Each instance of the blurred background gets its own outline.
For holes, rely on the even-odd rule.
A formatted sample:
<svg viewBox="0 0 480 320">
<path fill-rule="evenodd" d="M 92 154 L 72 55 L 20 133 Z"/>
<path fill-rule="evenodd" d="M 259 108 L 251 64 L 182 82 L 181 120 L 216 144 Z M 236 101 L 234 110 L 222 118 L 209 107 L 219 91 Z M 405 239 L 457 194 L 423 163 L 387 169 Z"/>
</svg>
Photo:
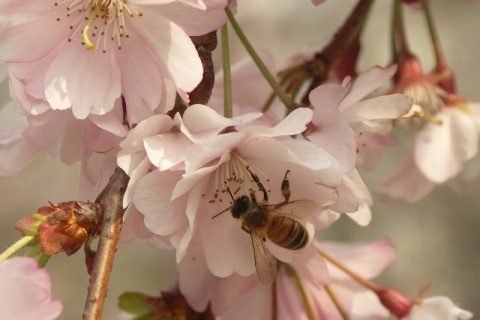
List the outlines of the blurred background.
<svg viewBox="0 0 480 320">
<path fill-rule="evenodd" d="M 434 281 L 428 295 L 447 295 L 464 308 L 480 314 L 478 299 L 480 295 L 480 180 L 462 178 L 438 188 L 424 200 L 412 205 L 374 195 L 373 222 L 367 227 L 359 227 L 348 219 L 342 219 L 326 231 L 318 235 L 319 239 L 360 242 L 385 237 L 391 238 L 397 247 L 397 261 L 378 279 L 381 284 L 397 288 L 411 297 L 417 296 L 419 289 L 428 282 Z M 356 0 L 329 1 L 315 8 L 309 0 L 294 1 L 286 0 L 243 0 L 239 3 L 237 19 L 256 49 L 270 51 L 275 57 L 277 66 L 281 66 L 290 55 L 306 51 L 327 42 L 348 15 Z M 0 211 L 1 217 L 0 248 L 5 248 L 18 239 L 19 235 L 13 226 L 20 217 L 34 213 L 37 208 L 51 202 L 59 202 L 76 199 L 79 165 L 66 166 L 44 154 L 36 158 L 25 170 L 15 177 L 0 177 Z M 456 73 L 459 91 L 467 100 L 480 101 L 480 47 L 479 26 L 480 6 L 471 1 L 431 0 L 433 11 L 447 61 Z M 121 244 L 116 256 L 103 319 L 118 319 L 117 298 L 124 291 L 136 291 L 154 295 L 168 288 L 176 279 L 174 253 L 161 253 L 139 241 L 131 244 Z M 47 267 L 53 281 L 53 297 L 63 301 L 64 311 L 60 319 L 80 319 L 84 307 L 88 282 L 83 253 L 79 252 L 73 256 L 58 255 L 50 260 Z M 386 66 L 389 61 L 389 34 L 391 1 L 376 1 L 363 36 L 363 47 L 360 63 L 361 72 L 374 65 Z M 421 11 L 410 9 L 405 11 L 409 41 L 412 51 L 420 57 L 426 72 L 433 66 L 433 54 Z M 403 161 L 408 145 L 400 140 L 399 146 L 383 153 L 383 162 L 376 172 L 362 174 L 367 184 L 373 188 L 379 180 L 387 176 Z M 247 55 L 232 31 L 230 35 L 232 60 L 236 62 Z M 8 88 L 6 84 L 1 87 L 0 106 L 8 99 Z"/>
</svg>

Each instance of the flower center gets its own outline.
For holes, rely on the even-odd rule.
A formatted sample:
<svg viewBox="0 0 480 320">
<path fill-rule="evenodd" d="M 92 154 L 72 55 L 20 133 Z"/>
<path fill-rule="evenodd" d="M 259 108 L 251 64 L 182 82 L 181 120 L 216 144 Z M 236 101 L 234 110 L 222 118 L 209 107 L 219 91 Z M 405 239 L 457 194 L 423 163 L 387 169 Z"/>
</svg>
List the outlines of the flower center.
<svg viewBox="0 0 480 320">
<path fill-rule="evenodd" d="M 252 179 L 250 174 L 246 168 L 248 166 L 247 162 L 238 155 L 232 154 L 231 160 L 219 166 L 217 170 L 214 172 L 209 184 L 208 191 L 204 196 L 210 204 L 217 203 L 221 203 L 225 201 L 231 205 L 234 201 L 229 194 L 227 189 L 228 187 L 234 198 L 244 195 L 248 195 L 253 191 L 258 191 L 258 187 Z M 260 172 L 254 168 L 252 168 L 262 181 L 264 183 L 269 181 L 262 172 Z M 270 192 L 269 188 L 267 191 Z"/>
<path fill-rule="evenodd" d="M 57 21 L 64 19 L 70 20 L 69 29 L 73 31 L 68 39 L 69 43 L 77 33 L 81 33 L 83 41 L 80 43 L 85 46 L 88 51 L 99 47 L 95 44 L 101 42 L 103 45 L 103 52 L 106 53 L 107 44 L 107 40 L 116 41 L 116 45 L 119 50 L 122 48 L 121 43 L 121 38 L 129 38 L 126 20 L 129 18 L 144 16 L 142 12 L 132 8 L 131 4 L 126 0 L 61 0 L 53 4 L 57 7 L 60 6 L 65 6 L 62 16 L 57 18 Z"/>
</svg>

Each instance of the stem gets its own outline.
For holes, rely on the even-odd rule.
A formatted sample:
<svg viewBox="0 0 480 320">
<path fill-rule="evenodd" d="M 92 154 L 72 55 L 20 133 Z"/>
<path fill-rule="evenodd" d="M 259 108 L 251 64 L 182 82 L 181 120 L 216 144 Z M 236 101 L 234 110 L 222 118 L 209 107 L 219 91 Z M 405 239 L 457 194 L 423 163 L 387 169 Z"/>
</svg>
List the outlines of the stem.
<svg viewBox="0 0 480 320">
<path fill-rule="evenodd" d="M 230 57 L 229 51 L 228 28 L 227 24 L 224 24 L 221 29 L 222 54 L 223 60 L 223 68 L 224 90 L 224 116 L 230 119 L 233 115 L 232 100 L 231 70 Z"/>
<path fill-rule="evenodd" d="M 232 27 L 240 40 L 251 57 L 265 78 L 279 98 L 284 104 L 288 109 L 292 109 L 295 103 L 291 97 L 284 92 L 282 88 L 277 82 L 254 49 L 245 35 L 228 7 L 225 10 L 229 21 Z"/>
<path fill-rule="evenodd" d="M 9 258 L 15 254 L 20 250 L 28 245 L 36 237 L 32 236 L 24 236 L 8 248 L 1 254 L 0 255 L 0 262 L 5 260 Z"/>
<path fill-rule="evenodd" d="M 398 10 L 399 4 L 398 0 L 392 0 L 393 2 L 392 14 L 391 25 L 390 35 L 392 55 L 392 60 L 393 62 L 397 61 L 398 50 L 397 45 L 397 30 L 399 22 Z"/>
<path fill-rule="evenodd" d="M 272 315 L 271 319 L 273 320 L 277 320 L 278 319 L 278 315 L 277 308 L 278 310 L 277 303 L 277 292 L 276 287 L 277 289 L 276 281 L 274 281 L 271 288 L 272 294 Z"/>
<path fill-rule="evenodd" d="M 332 290 L 330 286 L 326 285 L 324 288 L 327 293 L 339 312 L 343 320 L 349 320 L 349 318 L 343 307 L 339 302 L 336 296 Z"/>
<path fill-rule="evenodd" d="M 373 282 L 362 277 L 356 273 L 349 269 L 344 265 L 317 247 L 316 249 L 319 254 L 326 260 L 333 265 L 347 274 L 354 280 L 363 286 L 375 292 L 379 292 L 382 288 Z"/>
<path fill-rule="evenodd" d="M 302 100 L 302 103 L 309 104 L 309 93 L 323 82 L 327 77 L 329 71 L 334 62 L 344 53 L 351 43 L 358 35 L 363 28 L 368 16 L 373 0 L 359 0 L 356 6 L 342 26 L 336 33 L 334 37 L 326 47 L 320 52 L 316 54 L 312 61 L 310 61 L 310 71 L 313 75 L 313 80 Z"/>
<path fill-rule="evenodd" d="M 37 256 L 37 260 L 39 267 L 43 268 L 52 256 L 48 255 L 42 253 L 38 258 Z"/>
<path fill-rule="evenodd" d="M 107 293 L 109 276 L 112 269 L 114 257 L 116 252 L 122 224 L 124 211 L 122 204 L 123 195 L 127 186 L 129 178 L 121 169 L 117 167 L 108 184 L 95 201 L 101 204 L 103 211 L 102 225 L 99 240 L 98 247 L 89 283 L 87 299 L 82 319 L 97 320 L 101 319 L 105 298 Z"/>
<path fill-rule="evenodd" d="M 437 68 L 441 68 L 447 65 L 446 64 L 440 42 L 435 27 L 432 14 L 431 13 L 430 6 L 427 0 L 422 0 L 422 5 L 425 16 L 428 26 L 429 32 L 433 47 L 435 55 L 436 60 Z"/>
<path fill-rule="evenodd" d="M 330 65 L 339 57 L 340 57 L 348 46 L 362 29 L 367 19 L 373 0 L 359 0 L 359 2 L 341 28 L 337 32 L 332 40 L 322 51 L 322 56 L 327 60 Z"/>
<path fill-rule="evenodd" d="M 398 38 L 398 47 L 399 45 L 398 52 L 397 52 L 403 60 L 411 55 L 408 43 L 406 36 L 404 22 L 403 12 L 403 8 L 402 7 L 398 1 L 395 1 L 396 3 L 394 7 L 394 16 L 396 17 L 397 21 L 396 27 L 396 31 Z"/>
<path fill-rule="evenodd" d="M 315 320 L 316 318 L 313 311 L 311 306 L 307 295 L 300 278 L 298 274 L 294 268 L 290 265 L 285 263 L 283 265 L 287 274 L 293 277 L 302 297 L 303 301 L 304 301 L 308 319 L 311 320 Z"/>
</svg>

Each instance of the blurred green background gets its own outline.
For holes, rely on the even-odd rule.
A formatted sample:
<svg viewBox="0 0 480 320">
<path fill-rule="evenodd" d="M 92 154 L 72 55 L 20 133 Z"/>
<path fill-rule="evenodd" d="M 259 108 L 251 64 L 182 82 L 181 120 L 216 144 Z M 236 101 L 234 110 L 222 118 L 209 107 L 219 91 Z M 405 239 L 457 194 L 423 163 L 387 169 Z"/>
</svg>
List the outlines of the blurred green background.
<svg viewBox="0 0 480 320">
<path fill-rule="evenodd" d="M 346 218 L 342 219 L 328 230 L 318 235 L 320 239 L 346 241 L 368 241 L 383 237 L 390 237 L 398 248 L 396 263 L 385 272 L 379 280 L 382 284 L 395 287 L 412 297 L 416 296 L 420 288 L 429 281 L 434 281 L 428 295 L 446 295 L 466 309 L 480 314 L 478 299 L 480 295 L 480 203 L 479 180 L 457 179 L 447 185 L 439 187 L 425 199 L 413 205 L 391 200 L 375 195 L 374 217 L 370 226 L 363 228 L 356 225 Z M 309 0 L 294 1 L 284 0 L 239 0 L 238 20 L 257 49 L 270 51 L 276 58 L 277 65 L 282 65 L 289 56 L 326 43 L 348 14 L 356 1 L 348 0 L 331 0 L 318 7 L 313 7 Z M 76 199 L 79 165 L 68 167 L 44 154 L 35 159 L 23 172 L 14 177 L 0 177 L 0 209 L 1 219 L 0 247 L 5 248 L 20 236 L 13 226 L 20 217 L 30 214 L 48 201 L 58 202 Z M 456 73 L 459 91 L 467 100 L 480 101 L 480 47 L 479 26 L 480 6 L 473 1 L 431 0 L 431 4 L 447 60 Z M 176 279 L 174 254 L 161 253 L 140 242 L 121 245 L 117 253 L 103 319 L 118 319 L 117 298 L 122 292 L 132 290 L 155 295 L 169 287 Z M 47 266 L 53 280 L 53 296 L 64 303 L 64 311 L 60 319 L 80 319 L 84 307 L 88 282 L 82 251 L 71 257 L 60 255 L 51 259 Z M 376 1 L 363 37 L 364 45 L 360 61 L 361 71 L 378 64 L 384 66 L 389 62 L 389 33 L 391 1 Z M 427 72 L 433 65 L 433 55 L 421 11 L 410 9 L 405 12 L 409 39 L 412 51 L 419 55 Z M 372 187 L 401 163 L 407 149 L 407 143 L 401 143 L 397 148 L 384 152 L 383 162 L 376 172 L 363 174 L 367 184 Z M 230 35 L 232 60 L 237 61 L 247 55 L 231 31 Z M 8 86 L 3 84 L 0 103 L 8 100 Z M 219 62 L 218 49 L 215 55 Z"/>
</svg>

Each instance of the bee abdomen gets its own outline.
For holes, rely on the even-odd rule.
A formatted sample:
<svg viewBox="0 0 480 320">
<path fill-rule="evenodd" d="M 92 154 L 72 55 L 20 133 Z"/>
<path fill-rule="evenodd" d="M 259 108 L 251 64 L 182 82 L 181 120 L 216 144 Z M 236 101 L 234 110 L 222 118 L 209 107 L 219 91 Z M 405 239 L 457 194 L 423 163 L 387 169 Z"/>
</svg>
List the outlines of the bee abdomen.
<svg viewBox="0 0 480 320">
<path fill-rule="evenodd" d="M 267 233 L 268 238 L 273 242 L 282 247 L 293 250 L 297 250 L 305 247 L 308 242 L 308 234 L 306 230 L 301 223 L 293 219 L 283 216 L 277 216 L 273 218 L 273 219 Z"/>
</svg>

